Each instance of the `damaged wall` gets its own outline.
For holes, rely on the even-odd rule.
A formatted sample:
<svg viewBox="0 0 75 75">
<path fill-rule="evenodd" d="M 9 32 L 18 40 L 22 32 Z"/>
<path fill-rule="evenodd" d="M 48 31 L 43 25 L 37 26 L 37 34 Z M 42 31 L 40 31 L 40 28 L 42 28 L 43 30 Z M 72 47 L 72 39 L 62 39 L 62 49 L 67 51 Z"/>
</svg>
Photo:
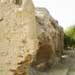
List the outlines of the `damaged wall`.
<svg viewBox="0 0 75 75">
<path fill-rule="evenodd" d="M 37 47 L 37 41 L 36 26 L 35 18 L 34 7 L 31 0 L 22 0 L 22 3 L 20 4 L 18 4 L 17 0 L 13 1 L 15 0 L 0 0 L 0 75 L 24 75 L 24 74 L 26 75 L 25 69 L 27 69 L 30 64 L 36 53 Z M 19 1 L 21 0 L 18 0 Z"/>
<path fill-rule="evenodd" d="M 64 34 L 63 36 L 63 31 L 62 27 L 60 27 L 58 23 L 49 13 L 45 8 L 37 8 L 35 9 L 33 5 L 32 0 L 0 0 L 0 75 L 29 75 L 28 73 L 30 66 L 36 68 L 40 70 L 41 69 L 46 69 L 48 65 L 49 66 L 50 66 L 56 63 L 58 57 L 60 57 L 63 51 L 63 40 Z"/>
<path fill-rule="evenodd" d="M 63 51 L 63 45 L 62 47 L 63 43 L 63 38 L 64 40 L 63 35 L 63 31 L 62 27 L 60 27 L 57 21 L 51 16 L 47 10 L 48 9 L 43 8 L 39 8 L 39 7 L 35 9 L 35 13 L 37 24 L 38 29 L 37 27 L 38 34 L 39 44 L 39 49 L 37 51 L 36 57 L 36 61 L 33 62 L 33 66 L 38 69 L 41 69 L 39 68 L 47 70 L 46 69 L 46 67 L 52 66 L 52 64 L 55 64 L 58 60 L 56 58 L 60 57 Z"/>
</svg>

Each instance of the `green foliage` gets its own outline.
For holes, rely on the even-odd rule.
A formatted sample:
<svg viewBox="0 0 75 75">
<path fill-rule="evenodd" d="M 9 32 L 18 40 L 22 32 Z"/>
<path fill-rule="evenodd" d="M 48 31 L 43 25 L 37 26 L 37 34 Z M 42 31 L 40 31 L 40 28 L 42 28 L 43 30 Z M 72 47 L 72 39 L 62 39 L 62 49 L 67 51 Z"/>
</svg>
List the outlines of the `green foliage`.
<svg viewBox="0 0 75 75">
<path fill-rule="evenodd" d="M 68 27 L 66 31 L 65 32 L 64 37 L 64 41 L 65 47 L 75 47 L 75 25 L 71 25 L 73 26 Z"/>
</svg>

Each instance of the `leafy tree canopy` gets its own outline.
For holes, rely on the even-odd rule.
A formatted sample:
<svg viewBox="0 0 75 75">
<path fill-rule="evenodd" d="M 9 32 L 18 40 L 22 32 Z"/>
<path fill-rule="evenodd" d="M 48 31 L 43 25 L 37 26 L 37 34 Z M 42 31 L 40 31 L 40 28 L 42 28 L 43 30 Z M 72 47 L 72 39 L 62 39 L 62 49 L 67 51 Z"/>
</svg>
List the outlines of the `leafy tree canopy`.
<svg viewBox="0 0 75 75">
<path fill-rule="evenodd" d="M 75 25 L 73 25 L 69 27 L 65 30 L 65 34 L 63 35 L 65 35 L 64 38 L 64 42 L 65 46 L 75 47 Z"/>
</svg>

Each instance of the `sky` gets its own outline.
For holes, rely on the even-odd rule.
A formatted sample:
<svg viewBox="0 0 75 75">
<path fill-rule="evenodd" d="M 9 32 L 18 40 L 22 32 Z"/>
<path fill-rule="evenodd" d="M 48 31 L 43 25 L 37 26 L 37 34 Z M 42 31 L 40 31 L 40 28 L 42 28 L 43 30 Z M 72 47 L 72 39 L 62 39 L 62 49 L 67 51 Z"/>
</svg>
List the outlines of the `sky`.
<svg viewBox="0 0 75 75">
<path fill-rule="evenodd" d="M 60 25 L 65 29 L 70 26 L 74 24 L 75 24 L 75 0 L 33 0 L 33 2 L 36 8 L 37 7 L 43 7 L 47 8 L 51 15 L 57 20 L 58 20 Z"/>
</svg>

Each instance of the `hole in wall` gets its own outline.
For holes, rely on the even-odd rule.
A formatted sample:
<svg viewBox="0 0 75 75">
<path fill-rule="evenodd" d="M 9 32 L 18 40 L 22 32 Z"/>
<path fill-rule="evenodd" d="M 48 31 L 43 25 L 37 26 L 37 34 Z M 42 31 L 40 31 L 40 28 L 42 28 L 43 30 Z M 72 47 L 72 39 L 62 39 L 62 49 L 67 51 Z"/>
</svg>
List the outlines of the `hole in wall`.
<svg viewBox="0 0 75 75">
<path fill-rule="evenodd" d="M 17 5 L 21 6 L 22 4 L 22 0 L 14 0 L 14 3 Z"/>
</svg>

